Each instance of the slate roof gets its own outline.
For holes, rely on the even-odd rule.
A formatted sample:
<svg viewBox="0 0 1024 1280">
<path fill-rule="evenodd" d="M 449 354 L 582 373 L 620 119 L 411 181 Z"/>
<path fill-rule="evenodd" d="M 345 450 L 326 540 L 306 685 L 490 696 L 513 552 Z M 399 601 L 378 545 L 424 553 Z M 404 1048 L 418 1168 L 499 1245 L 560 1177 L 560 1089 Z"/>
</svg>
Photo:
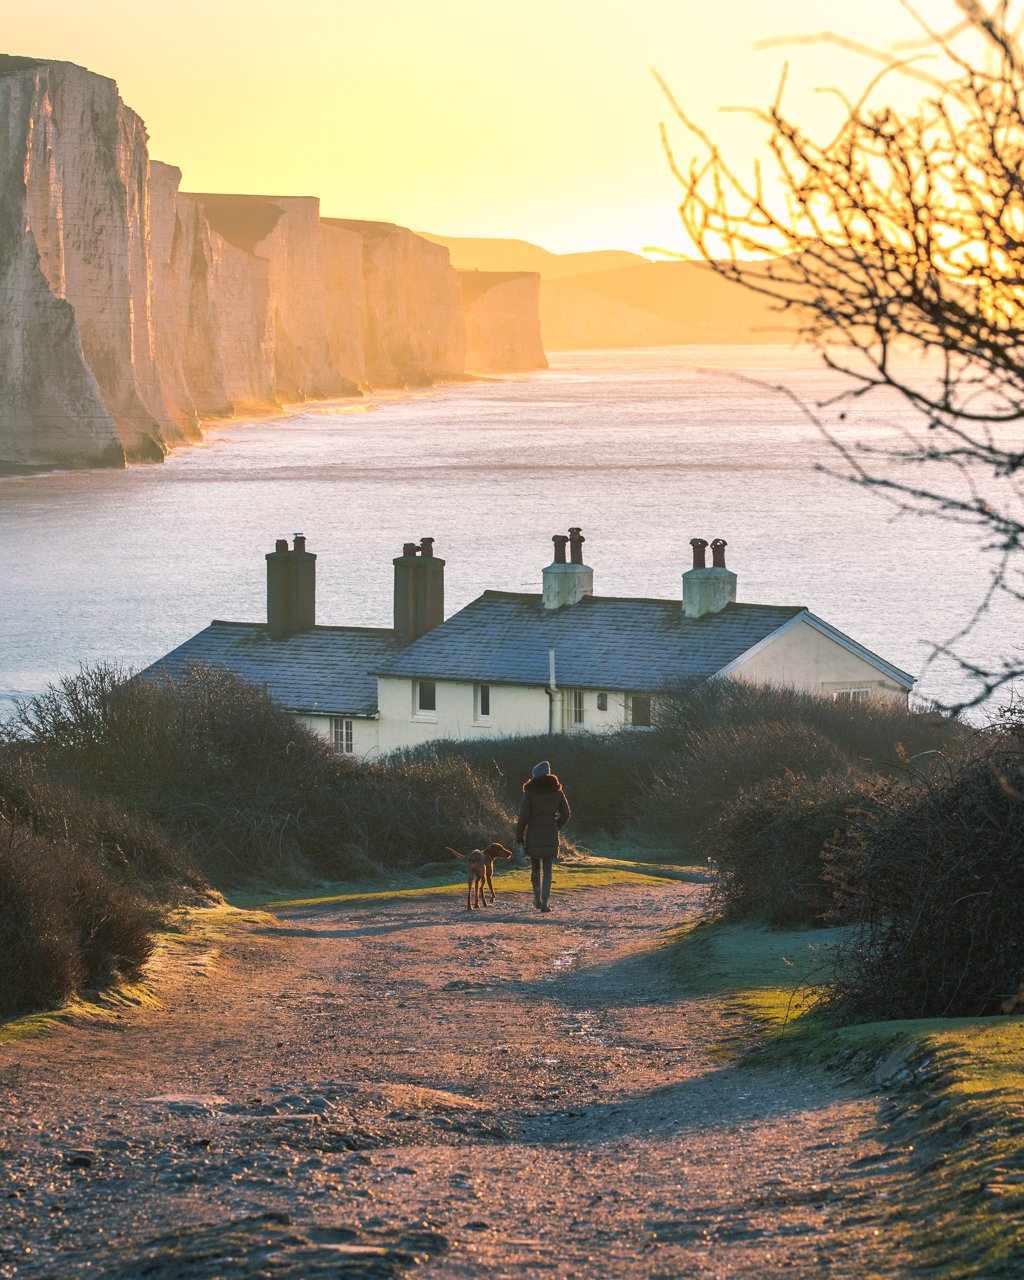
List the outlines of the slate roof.
<svg viewBox="0 0 1024 1280">
<path fill-rule="evenodd" d="M 695 619 L 684 618 L 680 601 L 592 596 L 558 610 L 545 610 L 541 595 L 488 591 L 376 669 L 381 676 L 545 686 L 548 681 L 550 647 L 556 650 L 556 682 L 560 687 L 602 688 L 625 692 L 651 692 L 681 678 L 711 676 L 805 610 L 802 606 L 731 604 L 718 613 Z"/>
<path fill-rule="evenodd" d="M 316 626 L 313 630 L 276 641 L 269 638 L 266 625 L 214 620 L 208 627 L 146 669 L 143 676 L 178 676 L 196 662 L 229 670 L 241 678 L 265 686 L 270 696 L 292 712 L 369 717 L 377 715 L 377 681 L 374 672 L 398 650 L 393 631 L 369 628 Z"/>
</svg>

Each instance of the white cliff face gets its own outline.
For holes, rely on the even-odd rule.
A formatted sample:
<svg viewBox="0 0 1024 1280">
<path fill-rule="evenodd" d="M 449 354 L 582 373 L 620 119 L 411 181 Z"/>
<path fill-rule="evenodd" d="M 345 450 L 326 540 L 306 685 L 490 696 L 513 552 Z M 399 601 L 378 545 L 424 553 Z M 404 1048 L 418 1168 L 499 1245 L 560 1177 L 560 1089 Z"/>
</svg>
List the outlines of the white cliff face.
<svg viewBox="0 0 1024 1280">
<path fill-rule="evenodd" d="M 202 202 L 179 192 L 181 170 L 155 161 L 150 164 L 151 206 L 151 250 L 154 284 L 154 323 L 158 364 L 166 396 L 185 428 L 198 432 L 202 419 L 224 417 L 247 411 L 258 412 L 277 406 L 269 300 L 269 268 L 266 262 L 228 242 L 209 227 Z"/>
<path fill-rule="evenodd" d="M 540 332 L 539 308 L 540 276 L 536 273 L 508 273 L 468 271 L 460 272 L 467 338 L 466 367 L 472 372 L 521 371 L 548 367 Z"/>
<path fill-rule="evenodd" d="M 292 401 L 351 394 L 359 390 L 355 383 L 336 368 L 332 359 L 319 214 L 319 200 L 312 197 L 206 195 L 192 197 L 201 203 L 210 226 L 228 244 L 249 253 L 267 265 L 276 388 L 279 399 Z"/>
<path fill-rule="evenodd" d="M 327 219 L 320 220 L 329 344 L 332 362 L 336 370 L 360 388 L 367 386 L 365 350 L 366 296 L 363 266 L 363 237 Z"/>
<path fill-rule="evenodd" d="M 71 304 L 83 354 L 129 458 L 160 458 L 179 433 L 165 402 L 156 366 L 151 311 L 148 163 L 145 131 L 140 119 L 121 102 L 114 82 L 67 63 L 48 63 L 9 72 L 2 77 L 11 100 L 11 125 L 4 146 L 10 161 L 22 163 L 21 195 L 24 224 L 53 297 Z"/>
<path fill-rule="evenodd" d="M 451 266 L 448 250 L 393 224 L 329 218 L 323 220 L 326 226 L 358 234 L 363 242 L 363 266 L 365 297 L 365 364 L 367 381 L 373 386 L 415 386 L 462 375 L 465 370 L 465 328 L 458 275 Z"/>
<path fill-rule="evenodd" d="M 149 159 L 143 122 L 120 101 L 115 83 L 72 64 L 0 57 L 0 469 L 104 465 L 162 459 L 171 444 L 199 439 L 204 419 L 268 411 L 284 401 L 355 394 L 368 387 L 422 385 L 465 373 L 466 331 L 462 289 L 446 248 L 391 224 L 319 218 L 319 200 L 302 197 L 191 195 L 180 191 L 181 171 Z M 473 306 L 478 367 L 494 370 L 544 366 L 537 341 L 536 289 L 518 284 Z"/>
<path fill-rule="evenodd" d="M 97 382 L 85 359 L 72 305 L 53 289 L 41 261 L 43 255 L 59 280 L 63 270 L 47 250 L 47 243 L 60 221 L 60 189 L 50 184 L 45 201 L 36 185 L 34 218 L 28 216 L 25 170 L 29 139 L 40 130 L 44 137 L 36 142 L 37 151 L 53 128 L 45 109 L 45 91 L 38 81 L 44 70 L 32 66 L 12 68 L 0 62 L 0 118 L 7 126 L 0 138 L 0 470 L 56 466 L 124 465 L 124 452 L 116 426 L 102 398 Z M 43 253 L 37 241 L 37 234 L 44 237 Z"/>
</svg>

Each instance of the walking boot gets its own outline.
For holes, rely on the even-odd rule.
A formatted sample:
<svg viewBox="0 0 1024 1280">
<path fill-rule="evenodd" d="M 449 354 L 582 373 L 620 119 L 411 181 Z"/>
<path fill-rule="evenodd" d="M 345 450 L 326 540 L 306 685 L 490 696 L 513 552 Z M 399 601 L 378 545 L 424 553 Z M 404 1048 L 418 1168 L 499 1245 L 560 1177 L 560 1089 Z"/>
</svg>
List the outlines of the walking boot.
<svg viewBox="0 0 1024 1280">
<path fill-rule="evenodd" d="M 535 908 L 539 910 L 545 910 L 541 900 L 540 889 L 535 887 L 534 892 L 534 900 Z"/>
<path fill-rule="evenodd" d="M 542 913 L 549 913 L 551 909 L 549 905 L 548 900 L 546 898 L 539 902 L 539 908 Z"/>
</svg>

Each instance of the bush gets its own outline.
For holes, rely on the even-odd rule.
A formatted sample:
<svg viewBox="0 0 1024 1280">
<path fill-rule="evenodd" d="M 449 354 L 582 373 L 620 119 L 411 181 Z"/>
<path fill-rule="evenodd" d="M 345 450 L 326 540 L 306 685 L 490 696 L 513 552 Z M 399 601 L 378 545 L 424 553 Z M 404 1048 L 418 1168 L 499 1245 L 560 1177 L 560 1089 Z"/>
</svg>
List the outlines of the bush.
<svg viewBox="0 0 1024 1280">
<path fill-rule="evenodd" d="M 688 752 L 659 774 L 638 799 L 631 831 L 637 838 L 646 838 L 686 860 L 703 856 L 702 839 L 709 826 L 743 790 L 775 778 L 799 775 L 814 777 L 847 769 L 847 757 L 832 741 L 812 727 L 800 723 L 768 722 L 706 727 L 690 736 Z"/>
<path fill-rule="evenodd" d="M 829 855 L 832 880 L 842 910 L 858 924 L 842 956 L 831 998 L 850 1016 L 869 1019 L 988 1015 L 1019 1008 L 1024 980 L 1024 918 L 1017 896 L 1024 872 L 1024 740 L 1018 728 L 978 736 L 972 747 L 944 756 L 941 767 L 905 786 L 892 785 L 880 794 L 878 806 L 855 815 L 849 833 L 836 841 Z"/>
<path fill-rule="evenodd" d="M 692 756 L 705 732 L 719 728 L 757 727 L 767 723 L 804 725 L 826 736 L 846 757 L 851 765 L 875 772 L 901 771 L 905 759 L 935 750 L 968 732 L 956 719 L 934 711 L 915 712 L 900 698 L 879 697 L 861 703 L 774 686 L 751 685 L 740 681 L 719 680 L 685 683 L 670 690 L 656 702 L 656 736 Z"/>
<path fill-rule="evenodd" d="M 854 814 L 873 808 L 878 782 L 846 770 L 816 777 L 788 774 L 742 791 L 735 801 L 725 807 L 702 841 L 703 849 L 716 864 L 717 876 L 711 892 L 710 907 L 726 919 L 756 918 L 777 926 L 818 925 L 837 920 L 835 879 L 826 876 L 823 857 L 837 836 L 844 832 Z"/>
<path fill-rule="evenodd" d="M 146 903 L 124 886 L 116 883 L 75 846 L 50 842 L 29 829 L 0 818 L 0 1015 L 60 1004 L 85 986 L 101 985 L 117 977 L 136 979 L 152 949 Z"/>
<path fill-rule="evenodd" d="M 303 726 L 258 688 L 223 672 L 197 667 L 175 683 L 126 679 L 118 668 L 84 669 L 21 706 L 17 725 L 39 770 L 93 799 L 138 815 L 187 849 L 195 865 L 216 882 L 230 884 L 259 878 L 285 882 L 315 875 L 332 878 L 353 877 L 384 866 L 402 866 L 438 856 L 446 844 L 471 845 L 510 835 L 512 818 L 494 785 L 456 757 L 427 757 L 388 764 L 362 763 L 336 754 L 325 740 Z"/>
<path fill-rule="evenodd" d="M 142 893 L 167 901 L 175 899 L 182 888 L 201 889 L 206 885 L 184 848 L 166 835 L 154 822 L 112 800 L 93 798 L 72 787 L 60 785 L 46 778 L 23 744 L 0 744 L 0 814 L 59 844 L 69 841 L 121 880 L 131 884 Z"/>
<path fill-rule="evenodd" d="M 555 739 L 545 735 L 437 743 L 394 753 L 384 762 L 394 768 L 420 765 L 428 761 L 462 761 L 496 789 L 512 814 L 517 816 L 522 797 L 522 785 L 538 761 L 550 758 L 552 769 L 564 783 L 573 811 L 572 830 L 587 834 L 618 834 L 635 816 L 638 796 L 653 779 L 659 765 L 672 759 L 671 753 L 654 742 L 650 735 L 627 731 L 616 733 L 564 734 Z"/>
</svg>

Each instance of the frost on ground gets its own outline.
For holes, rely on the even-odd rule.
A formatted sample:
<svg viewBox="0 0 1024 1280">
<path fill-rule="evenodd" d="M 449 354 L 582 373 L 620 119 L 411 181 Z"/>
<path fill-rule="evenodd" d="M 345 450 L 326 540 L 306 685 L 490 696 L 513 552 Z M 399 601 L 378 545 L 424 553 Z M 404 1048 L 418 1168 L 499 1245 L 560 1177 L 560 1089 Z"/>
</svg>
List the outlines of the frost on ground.
<svg viewBox="0 0 1024 1280">
<path fill-rule="evenodd" d="M 715 1049 L 740 1028 L 720 1000 L 690 995 L 661 952 L 664 933 L 695 911 L 699 889 L 682 883 L 641 881 L 561 891 L 550 916 L 534 912 L 529 896 L 500 887 L 497 907 L 467 915 L 460 892 L 293 907 L 278 918 L 239 917 L 215 969 L 183 964 L 160 978 L 164 1009 L 144 1008 L 0 1048 L 0 1277 L 395 1277 L 412 1268 L 443 1277 L 821 1277 L 908 1276 L 915 1266 L 898 1206 L 913 1158 L 881 1120 L 884 1099 L 805 1064 L 736 1065 Z"/>
</svg>

